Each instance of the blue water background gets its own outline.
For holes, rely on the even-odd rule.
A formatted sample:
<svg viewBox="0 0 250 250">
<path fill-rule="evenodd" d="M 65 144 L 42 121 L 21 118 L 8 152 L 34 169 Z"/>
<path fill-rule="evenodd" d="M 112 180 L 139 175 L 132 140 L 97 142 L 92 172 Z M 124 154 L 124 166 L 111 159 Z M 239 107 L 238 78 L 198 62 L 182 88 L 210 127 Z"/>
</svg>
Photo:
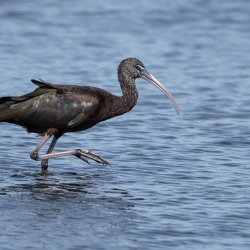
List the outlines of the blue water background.
<svg viewBox="0 0 250 250">
<path fill-rule="evenodd" d="M 193 0 L 118 1 L 112 0 L 99 1 L 85 0 L 61 1 L 1 0 L 0 5 L 0 55 L 1 69 L 0 92 L 1 96 L 26 94 L 36 87 L 30 82 L 30 78 L 42 78 L 48 82 L 96 86 L 121 96 L 120 86 L 117 80 L 116 67 L 122 59 L 129 57 L 140 58 L 150 73 L 166 86 L 175 98 L 181 110 L 181 115 L 177 116 L 173 107 L 165 95 L 142 79 L 136 80 L 139 93 L 138 105 L 128 113 L 99 124 L 90 130 L 65 135 L 58 142 L 56 151 L 78 148 L 89 149 L 99 154 L 112 164 L 112 169 L 95 163 L 88 165 L 73 157 L 68 157 L 51 160 L 47 177 L 40 175 L 40 164 L 30 159 L 29 155 L 41 138 L 28 134 L 19 126 L 1 123 L 0 163 L 0 245 L 2 250 L 19 249 L 186 249 L 233 250 L 250 249 L 250 156 L 249 151 L 250 139 L 250 96 L 250 2 L 246 0 L 223 0 L 219 1 Z"/>
</svg>

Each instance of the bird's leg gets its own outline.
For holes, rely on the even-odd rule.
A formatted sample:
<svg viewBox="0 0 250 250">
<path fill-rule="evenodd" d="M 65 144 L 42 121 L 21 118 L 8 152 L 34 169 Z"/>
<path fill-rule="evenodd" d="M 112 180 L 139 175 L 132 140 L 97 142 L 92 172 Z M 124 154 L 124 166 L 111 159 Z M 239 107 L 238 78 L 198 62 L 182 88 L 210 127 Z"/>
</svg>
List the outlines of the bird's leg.
<svg viewBox="0 0 250 250">
<path fill-rule="evenodd" d="M 78 149 L 73 149 L 75 150 L 71 150 L 59 152 L 51 153 L 38 156 L 39 157 L 34 160 L 45 160 L 49 159 L 54 158 L 65 156 L 73 155 L 88 163 L 90 163 L 84 157 L 91 159 L 97 162 L 97 163 L 101 163 L 106 165 L 110 165 L 109 163 L 100 156 L 88 150 Z"/>
<path fill-rule="evenodd" d="M 42 139 L 35 149 L 31 152 L 30 157 L 35 160 L 41 160 L 39 155 L 38 153 L 39 151 L 49 138 L 53 135 L 54 135 L 53 139 L 47 151 L 47 154 L 51 153 L 53 149 L 54 148 L 57 141 L 60 137 L 61 135 L 63 135 L 58 133 L 58 129 L 53 128 L 49 128 L 44 134 L 40 134 L 44 136 L 43 137 Z M 48 159 L 44 160 L 42 160 L 41 164 L 42 172 L 47 172 L 48 164 Z"/>
<path fill-rule="evenodd" d="M 56 135 L 55 133 L 52 141 L 48 149 L 46 154 L 40 155 L 38 153 L 39 151 L 46 142 L 52 135 L 52 134 L 48 131 L 44 136 L 35 149 L 31 152 L 30 157 L 36 161 L 40 160 L 42 161 L 41 165 L 42 169 L 42 172 L 47 172 L 48 164 L 48 160 L 52 158 L 55 158 L 65 156 L 73 155 L 88 163 L 89 163 L 87 159 L 84 158 L 88 158 L 102 164 L 109 165 L 110 165 L 107 161 L 100 156 L 88 150 L 78 149 L 71 150 L 53 153 L 52 152 L 53 149 L 58 139 L 61 135 Z"/>
<path fill-rule="evenodd" d="M 40 160 L 38 153 L 39 151 L 46 142 L 51 136 L 52 135 L 48 135 L 47 132 L 43 137 L 42 139 L 38 144 L 35 149 L 31 152 L 30 157 L 33 159 L 38 161 L 39 160 Z"/>
<path fill-rule="evenodd" d="M 58 137 L 56 137 L 55 134 L 48 149 L 46 153 L 46 154 L 50 154 L 53 150 L 55 146 L 58 139 Z M 47 172 L 48 166 L 48 160 L 50 159 L 43 159 L 41 162 L 42 173 L 43 172 Z"/>
<path fill-rule="evenodd" d="M 41 141 L 40 141 L 35 149 L 31 152 L 30 157 L 35 160 L 40 160 L 40 157 L 38 153 L 39 151 L 46 142 L 46 141 L 52 136 L 46 133 L 43 137 Z M 41 166 L 42 168 L 42 172 L 47 172 L 48 164 L 48 159 L 45 163 L 45 160 L 43 163 L 43 160 Z M 54 146 L 55 146 L 55 142 L 54 145 L 52 145 L 52 142 L 48 150 L 49 151 L 51 152 L 52 151 Z M 54 139 L 56 137 L 52 138 Z M 55 140 L 51 141 L 53 142 Z"/>
</svg>

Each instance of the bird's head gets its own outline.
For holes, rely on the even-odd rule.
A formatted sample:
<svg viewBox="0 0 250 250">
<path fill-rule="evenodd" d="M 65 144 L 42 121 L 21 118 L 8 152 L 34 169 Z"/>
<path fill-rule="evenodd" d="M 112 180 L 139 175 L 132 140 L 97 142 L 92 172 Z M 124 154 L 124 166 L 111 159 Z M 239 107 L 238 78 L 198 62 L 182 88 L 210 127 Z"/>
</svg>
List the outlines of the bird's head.
<svg viewBox="0 0 250 250">
<path fill-rule="evenodd" d="M 170 93 L 156 78 L 147 71 L 143 63 L 139 60 L 135 58 L 128 58 L 126 59 L 125 59 L 119 64 L 118 69 L 118 73 L 119 81 L 122 82 L 125 80 L 124 77 L 135 79 L 140 77 L 144 79 L 152 84 L 163 92 L 170 100 L 174 106 L 177 114 L 181 114 L 178 106 L 172 95 Z"/>
</svg>

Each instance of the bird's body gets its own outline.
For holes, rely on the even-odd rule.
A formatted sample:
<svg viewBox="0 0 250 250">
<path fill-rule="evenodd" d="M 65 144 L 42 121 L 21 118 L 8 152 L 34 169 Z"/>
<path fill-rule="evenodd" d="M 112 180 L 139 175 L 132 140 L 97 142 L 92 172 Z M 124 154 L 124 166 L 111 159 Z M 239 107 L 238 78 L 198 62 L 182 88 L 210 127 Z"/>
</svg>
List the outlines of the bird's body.
<svg viewBox="0 0 250 250">
<path fill-rule="evenodd" d="M 121 98 L 99 88 L 84 86 L 50 84 L 43 81 L 32 80 L 32 82 L 40 86 L 35 91 L 20 97 L 8 97 L 0 98 L 0 121 L 10 122 L 25 127 L 27 131 L 41 134 L 45 133 L 49 128 L 57 128 L 60 133 L 80 131 L 91 127 L 100 122 L 129 111 L 136 103 L 137 98 L 134 98 L 134 102 L 126 103 L 126 99 L 124 97 L 124 102 L 121 102 Z M 123 112 L 118 112 L 122 108 Z M 3 103 L 1 106 L 1 100 Z"/>
<path fill-rule="evenodd" d="M 32 152 L 31 157 L 36 160 L 42 160 L 42 167 L 46 171 L 49 158 L 55 158 L 57 153 L 51 153 L 58 138 L 67 132 L 75 132 L 88 129 L 98 123 L 119 115 L 126 113 L 134 107 L 138 98 L 138 93 L 135 84 L 135 78 L 142 77 L 154 84 L 170 98 L 176 109 L 177 113 L 179 113 L 178 107 L 170 93 L 151 75 L 145 70 L 144 65 L 137 59 L 133 58 L 129 58 L 122 61 L 118 68 L 118 79 L 121 85 L 122 92 L 122 96 L 116 96 L 102 89 L 94 87 L 87 86 L 65 85 L 51 84 L 41 80 L 32 80 L 32 82 L 39 86 L 34 91 L 25 95 L 16 97 L 4 97 L 0 98 L 0 122 L 7 122 L 23 126 L 28 132 L 32 132 L 47 136 L 43 143 Z M 51 145 L 47 153 L 47 158 L 38 155 L 39 150 L 52 134 L 54 137 L 54 145 Z M 93 154 L 95 159 L 88 155 L 80 155 L 76 152 L 72 154 L 86 161 L 83 157 L 87 157 L 101 163 L 106 164 L 107 162 L 97 155 Z"/>
</svg>

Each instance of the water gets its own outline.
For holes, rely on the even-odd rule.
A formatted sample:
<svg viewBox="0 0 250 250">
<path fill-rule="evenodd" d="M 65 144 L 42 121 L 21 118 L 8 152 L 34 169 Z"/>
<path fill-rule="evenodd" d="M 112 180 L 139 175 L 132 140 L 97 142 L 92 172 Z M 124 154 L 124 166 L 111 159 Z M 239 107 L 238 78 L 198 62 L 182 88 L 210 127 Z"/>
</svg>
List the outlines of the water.
<svg viewBox="0 0 250 250">
<path fill-rule="evenodd" d="M 29 80 L 33 78 L 41 78 L 50 82 L 98 86 L 117 95 L 121 94 L 116 74 L 117 65 L 124 58 L 133 56 L 142 60 L 149 71 L 170 90 L 180 107 L 181 115 L 177 116 L 169 100 L 159 91 L 141 79 L 137 80 L 139 98 L 137 106 L 127 114 L 104 122 L 87 131 L 65 135 L 59 140 L 56 150 L 79 148 L 89 149 L 101 155 L 112 164 L 112 168 L 96 164 L 88 165 L 72 157 L 50 160 L 49 176 L 41 176 L 39 162 L 32 161 L 28 156 L 40 139 L 17 126 L 1 123 L 0 160 L 1 164 L 0 191 L 0 249 L 156 249 L 250 249 L 250 202 L 249 145 L 250 125 L 249 121 L 250 45 L 250 4 L 248 0 L 230 1 L 181 0 L 167 1 L 90 1 L 16 1 L 0 1 L 0 21 L 1 95 L 20 95 L 32 91 L 35 87 Z"/>
</svg>

